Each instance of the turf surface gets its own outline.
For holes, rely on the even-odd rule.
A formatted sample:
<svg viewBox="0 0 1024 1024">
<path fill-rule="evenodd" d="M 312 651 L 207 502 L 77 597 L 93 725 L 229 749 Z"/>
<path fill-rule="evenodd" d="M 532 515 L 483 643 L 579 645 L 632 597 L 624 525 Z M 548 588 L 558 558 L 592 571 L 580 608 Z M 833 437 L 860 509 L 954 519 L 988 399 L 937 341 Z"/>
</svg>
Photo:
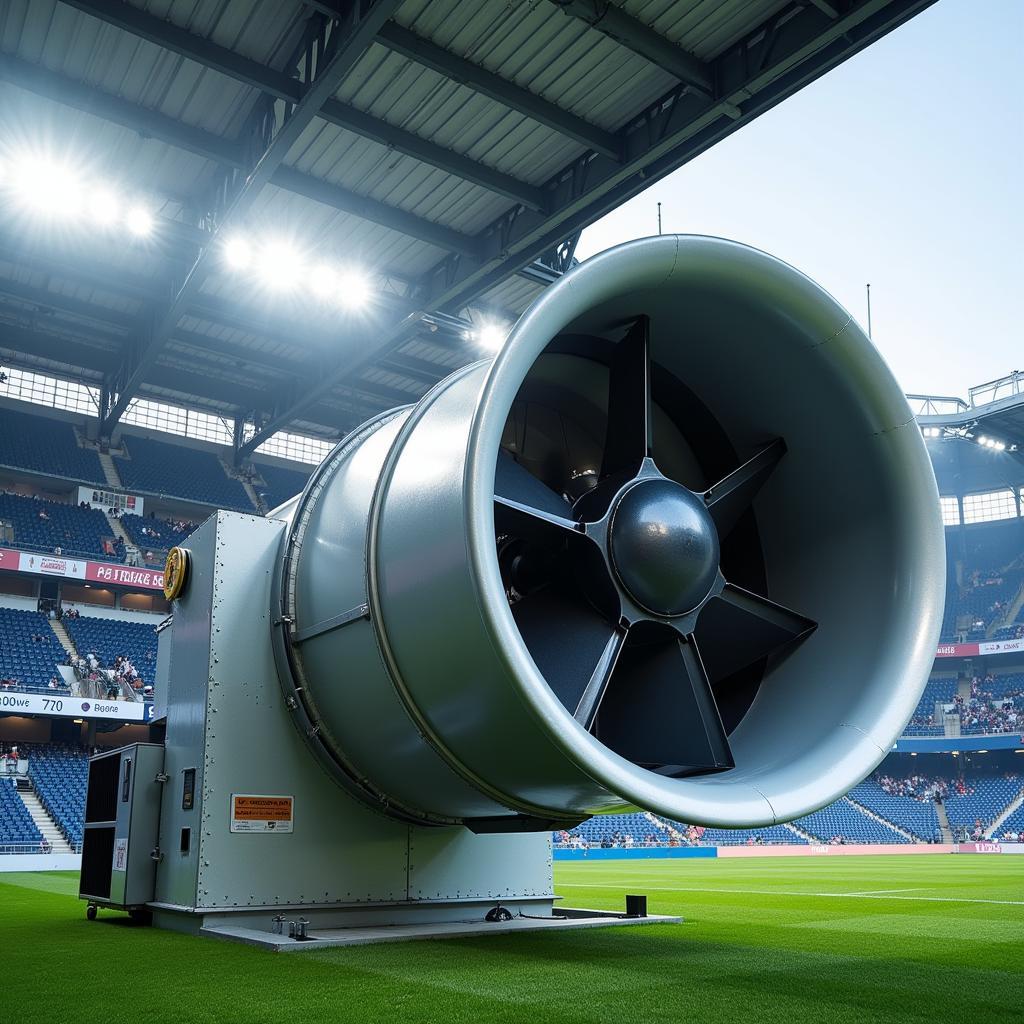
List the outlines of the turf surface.
<svg viewBox="0 0 1024 1024">
<path fill-rule="evenodd" d="M 928 856 L 600 862 L 556 864 L 557 887 L 568 905 L 621 909 L 625 892 L 648 892 L 652 912 L 683 914 L 685 924 L 384 945 L 284 955 L 128 925 L 125 916 L 109 912 L 90 924 L 76 898 L 77 876 L 63 873 L 0 875 L 0 929 L 3 933 L 0 979 L 0 1017 L 5 1022 L 177 1022 L 321 1021 L 554 1022 L 769 1022 L 1024 1021 L 1024 856 Z"/>
</svg>

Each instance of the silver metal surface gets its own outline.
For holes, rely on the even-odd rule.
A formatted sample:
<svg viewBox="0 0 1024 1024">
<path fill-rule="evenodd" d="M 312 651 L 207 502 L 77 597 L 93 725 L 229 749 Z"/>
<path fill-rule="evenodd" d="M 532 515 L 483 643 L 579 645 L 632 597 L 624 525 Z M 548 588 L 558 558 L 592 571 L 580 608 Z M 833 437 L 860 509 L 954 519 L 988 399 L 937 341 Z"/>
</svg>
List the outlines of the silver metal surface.
<svg viewBox="0 0 1024 1024">
<path fill-rule="evenodd" d="M 477 836 L 461 827 L 415 828 L 352 796 L 318 764 L 292 720 L 274 656 L 272 597 L 287 521 L 221 512 L 189 538 L 193 572 L 184 595 L 174 603 L 174 623 L 160 641 L 172 646 L 174 676 L 162 682 L 167 694 L 166 774 L 161 810 L 160 845 L 164 855 L 157 869 L 155 920 L 161 926 L 196 932 L 212 921 L 245 921 L 247 926 L 271 932 L 275 915 L 306 916 L 314 927 L 347 927 L 364 920 L 383 925 L 420 920 L 415 910 L 429 904 L 428 920 L 463 921 L 481 917 L 494 900 L 505 899 L 550 909 L 552 898 L 550 838 L 536 834 L 507 837 Z M 293 797 L 292 831 L 235 833 L 230 828 L 232 794 Z M 319 558 L 322 569 L 330 570 L 331 540 L 321 533 L 302 557 Z M 300 646 L 313 650 L 328 638 L 370 626 L 363 619 L 341 628 L 317 634 Z M 182 807 L 182 775 L 190 766 L 198 769 L 193 808 Z M 189 853 L 179 850 L 180 828 L 193 828 Z M 466 910 L 471 902 L 482 902 L 480 914 Z"/>
<path fill-rule="evenodd" d="M 298 635 L 346 609 L 369 603 L 371 620 L 312 636 L 294 653 L 319 742 L 331 747 L 387 806 L 436 822 L 527 817 L 538 823 L 638 805 L 677 820 L 723 826 L 761 825 L 796 817 L 837 799 L 878 764 L 911 714 L 928 674 L 940 623 L 944 580 L 943 537 L 930 462 L 906 401 L 880 357 L 846 311 L 794 268 L 753 249 L 711 237 L 665 236 L 622 245 L 588 261 L 550 288 L 523 317 L 492 364 L 478 364 L 444 381 L 413 409 L 330 459 L 330 484 L 304 495 L 295 514 L 308 522 L 294 572 L 290 628 Z M 614 753 L 572 716 L 535 663 L 511 610 L 495 547 L 494 472 L 514 405 L 527 380 L 578 389 L 578 421 L 602 417 L 585 388 L 609 380 L 602 353 L 641 314 L 650 319 L 650 359 L 661 375 L 686 387 L 690 400 L 655 392 L 655 457 L 674 480 L 717 501 L 716 481 L 701 473 L 697 439 L 680 426 L 702 405 L 726 440 L 736 467 L 781 437 L 785 453 L 752 504 L 768 597 L 818 623 L 814 636 L 769 665 L 751 706 L 729 735 L 735 768 L 699 778 L 668 778 Z M 545 352 L 558 337 L 590 339 L 570 354 Z"/>
</svg>

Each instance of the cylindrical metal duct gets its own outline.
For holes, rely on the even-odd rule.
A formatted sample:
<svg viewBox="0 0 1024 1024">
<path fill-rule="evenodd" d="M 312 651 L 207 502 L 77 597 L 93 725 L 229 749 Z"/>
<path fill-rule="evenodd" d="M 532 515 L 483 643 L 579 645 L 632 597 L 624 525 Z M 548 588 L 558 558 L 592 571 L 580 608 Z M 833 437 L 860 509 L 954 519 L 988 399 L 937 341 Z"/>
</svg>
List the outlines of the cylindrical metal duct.
<svg viewBox="0 0 1024 1024">
<path fill-rule="evenodd" d="M 940 624 L 944 583 L 944 546 L 935 483 L 923 441 L 902 393 L 866 336 L 834 300 L 790 266 L 742 245 L 704 237 L 664 236 L 622 245 L 582 264 L 548 289 L 520 320 L 496 358 L 453 373 L 416 404 L 372 420 L 337 447 L 293 505 L 280 570 L 277 652 L 289 706 L 320 759 L 344 786 L 387 813 L 421 823 L 464 823 L 476 829 L 537 828 L 637 806 L 686 822 L 746 827 L 791 819 L 835 800 L 879 763 L 911 715 L 930 669 Z"/>
</svg>

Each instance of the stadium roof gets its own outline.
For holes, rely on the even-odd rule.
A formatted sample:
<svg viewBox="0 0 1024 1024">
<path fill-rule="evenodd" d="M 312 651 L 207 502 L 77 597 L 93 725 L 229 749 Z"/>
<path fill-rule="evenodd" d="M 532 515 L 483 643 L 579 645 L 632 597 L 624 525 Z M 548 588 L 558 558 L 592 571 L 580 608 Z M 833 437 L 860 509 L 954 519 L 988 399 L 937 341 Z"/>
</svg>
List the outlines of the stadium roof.
<svg viewBox="0 0 1024 1024">
<path fill-rule="evenodd" d="M 1014 371 L 1004 377 L 970 388 L 967 400 L 957 397 L 917 395 L 908 396 L 919 424 L 927 439 L 962 441 L 985 450 L 986 458 L 974 466 L 974 472 L 967 472 L 962 446 L 957 445 L 943 454 L 932 448 L 933 462 L 940 479 L 952 473 L 967 481 L 968 488 L 974 484 L 978 466 L 987 467 L 991 476 L 1005 483 L 1012 477 L 1019 480 L 1020 466 L 1024 464 L 1024 371 Z M 1007 458 L 1017 464 L 1013 472 L 1008 473 L 1005 467 Z"/>
<path fill-rule="evenodd" d="M 281 428 L 334 437 L 379 409 L 415 400 L 436 380 L 482 353 L 466 323 L 508 325 L 571 261 L 579 230 L 929 5 L 932 0 L 540 0 L 512 5 L 503 0 L 365 0 L 299 3 L 294 0 L 11 0 L 0 8 L 1 171 L 40 149 L 116 195 L 140 197 L 157 216 L 146 239 L 21 216 L 6 191 L 0 197 L 0 360 L 91 384 L 102 391 L 102 433 L 109 433 L 135 397 L 174 402 L 232 417 L 247 451 Z M 308 258 L 366 274 L 374 301 L 358 312 L 226 268 L 225 244 L 240 237 L 260 245 L 284 239 Z"/>
</svg>

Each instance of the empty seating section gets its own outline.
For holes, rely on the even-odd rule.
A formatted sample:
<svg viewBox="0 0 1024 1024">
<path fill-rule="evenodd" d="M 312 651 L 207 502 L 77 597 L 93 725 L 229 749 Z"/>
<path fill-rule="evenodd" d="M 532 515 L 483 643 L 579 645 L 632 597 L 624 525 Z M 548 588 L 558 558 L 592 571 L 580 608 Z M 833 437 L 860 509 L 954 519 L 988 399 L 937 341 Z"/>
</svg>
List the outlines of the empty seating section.
<svg viewBox="0 0 1024 1024">
<path fill-rule="evenodd" d="M 75 433 L 70 424 L 45 417 L 0 408 L 0 465 L 20 469 L 53 477 L 93 484 L 105 484 L 101 465 L 96 451 L 79 447 Z"/>
<path fill-rule="evenodd" d="M 846 843 L 906 843 L 911 841 L 891 827 L 872 818 L 845 800 L 840 800 L 820 810 L 796 820 L 794 825 L 824 842 L 840 836 Z"/>
<path fill-rule="evenodd" d="M 253 512 L 253 506 L 242 484 L 228 476 L 217 457 L 213 453 L 130 435 L 121 441 L 128 457 L 114 456 L 114 461 L 126 490 L 169 496 L 231 509 Z"/>
<path fill-rule="evenodd" d="M 17 792 L 14 779 L 0 776 L 0 853 L 35 852 L 43 838 Z"/>
<path fill-rule="evenodd" d="M 1021 553 L 1024 549 L 1024 520 L 1014 520 L 974 525 L 946 532 L 948 573 L 946 602 L 941 639 L 951 641 L 962 637 L 971 641 L 986 639 L 989 628 L 1005 617 L 1015 596 L 1024 582 L 1024 567 L 1021 563 Z M 992 639 L 1015 636 L 1016 628 L 1011 627 L 994 633 Z"/>
<path fill-rule="evenodd" d="M 186 523 L 184 529 L 179 529 L 173 522 L 160 518 L 125 515 L 120 518 L 121 525 L 134 544 L 144 551 L 150 549 L 166 550 L 173 546 L 183 544 L 198 524 Z"/>
<path fill-rule="evenodd" d="M 113 541 L 113 532 L 102 511 L 95 509 L 85 509 L 78 506 L 2 492 L 0 496 L 0 523 L 10 523 L 13 534 L 10 540 L 0 541 L 3 545 L 32 551 L 52 553 L 59 547 L 63 556 L 98 559 L 108 558 L 104 541 Z"/>
<path fill-rule="evenodd" d="M 262 484 L 254 483 L 255 492 L 261 496 L 268 510 L 272 510 L 302 491 L 310 475 L 308 471 L 291 470 L 280 467 L 254 463 L 253 467 L 266 483 Z"/>
<path fill-rule="evenodd" d="M 973 777 L 966 780 L 967 792 L 961 795 L 953 793 L 946 797 L 944 804 L 950 826 L 955 830 L 966 829 L 970 834 L 978 823 L 986 829 L 994 820 L 1019 793 L 1024 785 L 1024 777 L 1013 775 L 1002 777 Z"/>
<path fill-rule="evenodd" d="M 678 822 L 653 821 L 642 813 L 598 816 L 570 830 L 568 843 L 562 833 L 553 833 L 553 840 L 556 845 L 625 848 L 637 846 L 698 845 L 704 846 L 761 844 L 766 845 L 806 845 L 807 840 L 785 825 L 754 829 L 693 829 L 689 825 Z"/>
<path fill-rule="evenodd" d="M 995 831 L 994 838 L 1003 838 L 1008 832 L 1020 836 L 1024 833 L 1024 804 L 1007 817 L 1007 818 Z"/>
<path fill-rule="evenodd" d="M 751 829 L 727 829 L 705 828 L 700 839 L 701 845 L 806 845 L 807 841 L 796 832 L 784 825 L 775 825 L 770 827 Z"/>
<path fill-rule="evenodd" d="M 957 692 L 957 679 L 948 677 L 929 679 L 915 712 L 904 732 L 905 735 L 943 735 L 942 721 L 934 719 L 935 706 L 937 702 L 946 703 L 952 702 Z"/>
<path fill-rule="evenodd" d="M 938 842 L 941 838 L 941 831 L 934 803 L 917 799 L 911 796 L 898 796 L 886 792 L 876 780 L 870 779 L 858 784 L 849 794 L 850 798 L 875 813 L 926 842 Z"/>
<path fill-rule="evenodd" d="M 155 630 L 155 619 L 148 617 L 138 622 L 92 617 L 82 615 L 78 618 L 65 617 L 64 623 L 80 655 L 84 657 L 94 652 L 106 667 L 112 666 L 116 657 L 123 655 L 131 661 L 139 675 L 146 684 L 153 685 L 156 665 L 157 641 Z"/>
<path fill-rule="evenodd" d="M 28 692 L 48 692 L 50 680 L 55 677 L 60 680 L 57 665 L 64 661 L 67 654 L 52 631 L 45 615 L 35 611 L 5 608 L 0 607 L 0 678 L 6 687 Z"/>
<path fill-rule="evenodd" d="M 992 698 L 998 700 L 1024 695 L 1024 672 L 1016 672 L 994 675 L 991 681 L 983 681 L 982 688 L 991 694 Z"/>
<path fill-rule="evenodd" d="M 29 751 L 29 775 L 40 801 L 67 840 L 75 849 L 79 849 L 82 839 L 86 788 L 88 771 L 88 757 L 83 751 L 48 745 L 33 745 Z"/>
<path fill-rule="evenodd" d="M 661 823 L 652 822 L 647 816 L 641 813 L 596 816 L 571 830 L 570 839 L 582 840 L 588 847 L 615 846 L 667 845 L 671 837 L 667 828 Z M 563 842 L 565 838 L 556 833 L 554 839 L 556 843 Z"/>
</svg>

